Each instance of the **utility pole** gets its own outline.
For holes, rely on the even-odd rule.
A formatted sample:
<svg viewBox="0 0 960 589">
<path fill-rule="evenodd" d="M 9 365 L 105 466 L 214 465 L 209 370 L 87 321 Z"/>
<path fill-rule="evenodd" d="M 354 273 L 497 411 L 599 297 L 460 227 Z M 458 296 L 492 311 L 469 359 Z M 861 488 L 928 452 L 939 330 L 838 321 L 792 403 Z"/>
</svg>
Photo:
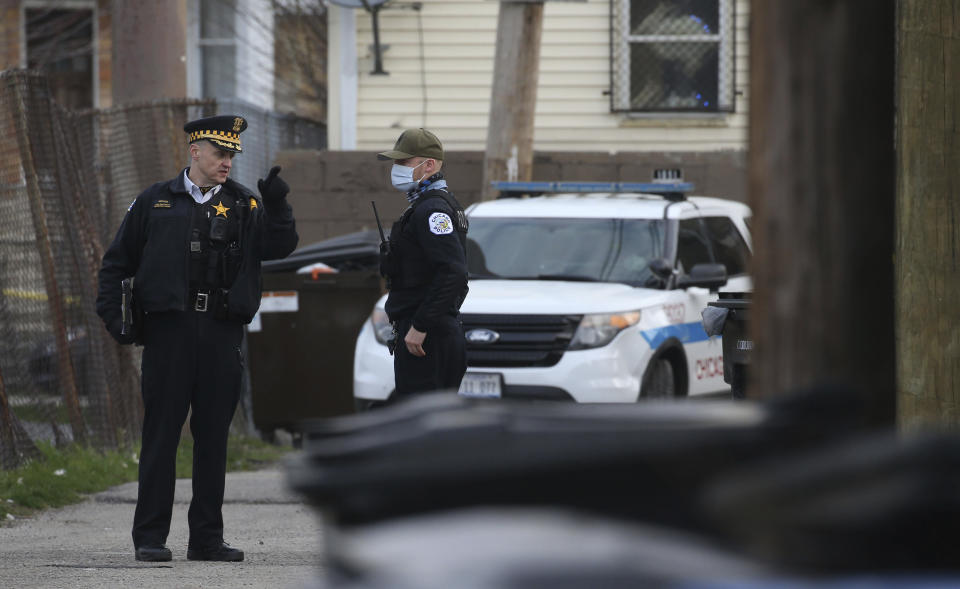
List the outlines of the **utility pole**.
<svg viewBox="0 0 960 589">
<path fill-rule="evenodd" d="M 960 158 L 960 105 L 957 101 L 960 66 L 955 40 L 960 34 L 960 23 L 953 17 L 960 12 L 960 0 L 900 0 L 898 4 L 897 61 L 897 156 L 896 317 L 898 392 L 898 423 L 903 430 L 922 430 L 931 426 L 960 429 L 960 229 L 960 199 L 956 165 Z"/>
<path fill-rule="evenodd" d="M 21 67 L 21 32 L 22 28 L 20 3 L 15 0 L 0 0 L 0 70 Z"/>
<path fill-rule="evenodd" d="M 128 0 L 112 0 L 111 6 L 113 35 L 111 76 L 113 104 L 118 105 L 154 100 L 162 98 L 186 98 L 186 44 L 187 16 L 186 0 L 167 0 L 159 2 L 132 2 Z"/>
<path fill-rule="evenodd" d="M 490 185 L 491 181 L 528 181 L 532 179 L 534 118 L 537 92 L 544 3 L 504 0 L 500 3 L 489 123 L 484 162 L 481 200 L 491 200 L 497 195 Z"/>
<path fill-rule="evenodd" d="M 865 427 L 892 427 L 895 415 L 894 272 L 894 80 L 895 0 L 874 0 L 865 11 L 863 1 L 829 0 L 813 3 L 790 0 L 753 0 L 751 9 L 749 198 L 754 214 L 754 273 L 756 286 L 751 326 L 757 356 L 748 396 L 763 397 L 809 388 L 837 387 L 853 391 L 863 402 Z"/>
</svg>

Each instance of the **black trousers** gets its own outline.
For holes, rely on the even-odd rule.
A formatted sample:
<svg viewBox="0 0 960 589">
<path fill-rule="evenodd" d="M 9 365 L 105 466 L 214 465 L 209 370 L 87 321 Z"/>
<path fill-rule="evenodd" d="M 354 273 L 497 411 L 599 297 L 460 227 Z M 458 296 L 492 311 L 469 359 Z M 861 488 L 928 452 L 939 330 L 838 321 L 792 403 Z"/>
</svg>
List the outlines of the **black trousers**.
<svg viewBox="0 0 960 589">
<path fill-rule="evenodd" d="M 139 489 L 132 534 L 135 546 L 165 544 L 169 532 L 174 497 L 176 453 L 188 409 L 192 409 L 190 428 L 194 441 L 193 456 L 192 499 L 188 513 L 190 536 L 188 545 L 197 547 L 220 543 L 223 537 L 222 508 L 226 467 L 226 452 L 229 427 L 238 402 L 243 360 L 240 349 L 243 328 L 239 323 L 215 320 L 210 312 L 172 312 L 146 315 L 144 327 L 144 346 L 142 360 L 142 391 L 144 414 L 139 472 Z"/>
<path fill-rule="evenodd" d="M 465 343 L 463 328 L 458 317 L 449 316 L 444 318 L 440 325 L 427 333 L 423 346 L 426 356 L 422 357 L 413 356 L 407 349 L 403 340 L 411 326 L 410 320 L 401 320 L 397 322 L 398 339 L 394 354 L 395 390 L 393 399 L 412 394 L 442 390 L 458 390 L 467 367 Z"/>
</svg>

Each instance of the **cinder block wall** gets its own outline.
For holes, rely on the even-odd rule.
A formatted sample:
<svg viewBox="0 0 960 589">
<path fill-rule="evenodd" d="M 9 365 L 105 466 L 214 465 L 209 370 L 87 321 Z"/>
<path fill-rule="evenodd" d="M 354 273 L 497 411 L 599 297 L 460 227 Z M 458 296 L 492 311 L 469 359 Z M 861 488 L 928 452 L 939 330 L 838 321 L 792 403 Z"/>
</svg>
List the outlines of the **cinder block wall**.
<svg viewBox="0 0 960 589">
<path fill-rule="evenodd" d="M 376 228 L 370 202 L 375 201 L 386 231 L 407 205 L 404 195 L 389 185 L 390 163 L 377 160 L 374 152 L 290 150 L 278 154 L 278 164 L 284 167 L 282 175 L 291 186 L 290 200 L 297 221 L 301 246 L 346 233 Z M 696 194 L 722 197 L 746 202 L 746 153 L 742 151 L 693 153 L 613 153 L 542 152 L 535 155 L 533 180 L 538 181 L 649 181 L 655 168 L 682 168 L 685 180 L 695 183 Z M 443 168 L 451 190 L 465 208 L 479 199 L 482 173 L 483 153 L 479 151 L 447 152 Z"/>
</svg>

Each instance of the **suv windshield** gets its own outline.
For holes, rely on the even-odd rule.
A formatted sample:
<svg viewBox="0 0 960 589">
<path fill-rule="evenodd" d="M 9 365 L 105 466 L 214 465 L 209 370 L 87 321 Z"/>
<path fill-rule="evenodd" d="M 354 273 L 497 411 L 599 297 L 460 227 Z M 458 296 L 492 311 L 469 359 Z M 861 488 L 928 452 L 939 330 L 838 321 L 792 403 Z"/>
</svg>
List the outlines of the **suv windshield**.
<svg viewBox="0 0 960 589">
<path fill-rule="evenodd" d="M 637 285 L 652 285 L 658 282 L 649 269 L 649 262 L 663 256 L 665 221 L 644 219 L 569 219 L 547 218 L 471 218 L 467 244 L 467 263 L 471 278 L 546 279 L 615 282 Z"/>
</svg>

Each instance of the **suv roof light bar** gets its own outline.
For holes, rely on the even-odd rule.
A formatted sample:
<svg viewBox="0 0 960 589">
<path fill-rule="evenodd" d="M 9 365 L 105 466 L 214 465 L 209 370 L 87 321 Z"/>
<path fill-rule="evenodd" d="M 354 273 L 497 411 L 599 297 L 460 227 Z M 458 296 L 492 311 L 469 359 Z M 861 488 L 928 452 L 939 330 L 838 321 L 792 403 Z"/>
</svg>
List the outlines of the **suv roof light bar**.
<svg viewBox="0 0 960 589">
<path fill-rule="evenodd" d="M 694 185 L 688 182 L 655 182 L 641 183 L 619 182 L 491 182 L 492 186 L 501 193 L 500 198 L 507 198 L 520 194 L 540 195 L 546 193 L 591 193 L 598 192 L 621 193 L 642 193 L 658 195 L 670 200 L 684 200 L 686 194 L 693 191 Z"/>
</svg>

